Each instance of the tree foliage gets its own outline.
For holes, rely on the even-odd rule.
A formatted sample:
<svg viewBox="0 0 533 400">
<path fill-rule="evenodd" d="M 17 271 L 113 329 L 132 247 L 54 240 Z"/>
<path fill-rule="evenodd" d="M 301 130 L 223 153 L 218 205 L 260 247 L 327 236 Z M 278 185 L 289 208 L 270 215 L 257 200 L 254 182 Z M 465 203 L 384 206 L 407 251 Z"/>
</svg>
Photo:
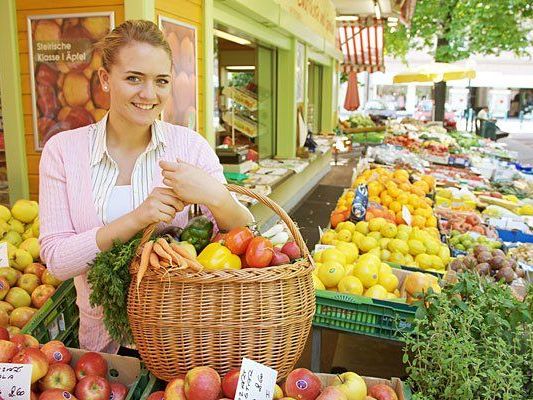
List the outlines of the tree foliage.
<svg viewBox="0 0 533 400">
<path fill-rule="evenodd" d="M 464 59 L 474 54 L 491 55 L 497 55 L 503 51 L 508 51 L 518 55 L 526 54 L 528 46 L 532 46 L 533 16 L 533 2 L 529 0 L 418 0 L 410 27 L 401 26 L 387 29 L 385 33 L 385 48 L 386 54 L 402 58 L 412 49 L 419 50 L 430 49 L 438 62 L 452 62 Z"/>
</svg>

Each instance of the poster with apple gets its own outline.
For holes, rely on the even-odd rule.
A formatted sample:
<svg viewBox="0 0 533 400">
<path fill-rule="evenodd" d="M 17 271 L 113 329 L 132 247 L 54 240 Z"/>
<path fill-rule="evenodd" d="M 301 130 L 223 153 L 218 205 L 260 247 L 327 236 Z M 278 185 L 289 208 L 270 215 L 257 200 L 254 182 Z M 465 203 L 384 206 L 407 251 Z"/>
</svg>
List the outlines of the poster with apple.
<svg viewBox="0 0 533 400">
<path fill-rule="evenodd" d="M 159 26 L 168 42 L 172 52 L 173 63 L 172 68 L 172 92 L 163 112 L 162 119 L 167 122 L 187 127 L 194 130 L 197 129 L 197 97 L 198 93 L 197 84 L 197 42 L 196 27 L 164 16 L 159 16 Z"/>
<path fill-rule="evenodd" d="M 109 107 L 109 95 L 102 90 L 97 73 L 101 65 L 101 55 L 93 49 L 94 44 L 107 34 L 114 27 L 114 13 L 110 12 L 95 13 L 27 16 L 32 100 L 33 128 L 36 151 L 41 150 L 48 139 L 59 132 L 94 123 L 103 117 Z"/>
</svg>

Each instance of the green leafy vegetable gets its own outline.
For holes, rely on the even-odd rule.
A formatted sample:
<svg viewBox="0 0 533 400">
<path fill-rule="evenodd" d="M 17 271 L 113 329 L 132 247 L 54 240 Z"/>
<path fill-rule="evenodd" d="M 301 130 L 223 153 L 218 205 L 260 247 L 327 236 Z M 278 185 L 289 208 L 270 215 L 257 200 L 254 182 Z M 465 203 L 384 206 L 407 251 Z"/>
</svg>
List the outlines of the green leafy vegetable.
<svg viewBox="0 0 533 400">
<path fill-rule="evenodd" d="M 418 304 L 419 308 L 414 331 L 406 335 L 406 346 L 403 361 L 407 363 L 408 381 L 415 393 L 412 400 L 454 400 L 459 399 L 482 400 L 524 400 L 533 398 L 532 366 L 533 362 L 533 291 L 530 286 L 529 293 L 524 302 L 516 300 L 507 286 L 490 282 L 479 276 L 469 273 L 460 275 L 458 284 L 444 288 L 442 294 L 427 293 Z"/>
<path fill-rule="evenodd" d="M 89 299 L 91 307 L 102 306 L 104 315 L 103 320 L 104 324 L 110 335 L 115 341 L 122 345 L 133 344 L 133 339 L 127 315 L 127 299 L 129 286 L 131 279 L 129 271 L 129 266 L 134 256 L 140 241 L 141 235 L 139 234 L 126 243 L 115 242 L 112 248 L 97 255 L 90 265 L 90 269 L 88 273 L 88 282 L 91 288 L 91 293 Z"/>
</svg>

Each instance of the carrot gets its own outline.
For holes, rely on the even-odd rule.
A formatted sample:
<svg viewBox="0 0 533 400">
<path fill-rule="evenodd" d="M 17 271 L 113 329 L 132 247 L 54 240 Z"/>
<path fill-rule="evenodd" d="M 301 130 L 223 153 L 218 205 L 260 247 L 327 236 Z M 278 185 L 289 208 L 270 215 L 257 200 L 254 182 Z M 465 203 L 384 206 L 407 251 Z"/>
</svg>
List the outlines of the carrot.
<svg viewBox="0 0 533 400">
<path fill-rule="evenodd" d="M 173 253 L 172 252 L 172 249 L 168 243 L 164 238 L 158 238 L 156 241 L 163 249 L 165 251 L 169 254 Z"/>
<path fill-rule="evenodd" d="M 139 265 L 139 270 L 144 269 L 145 272 L 149 264 L 149 258 L 152 251 L 153 245 L 153 241 L 147 241 L 149 242 L 145 243 L 142 249 L 141 257 Z"/>
<path fill-rule="evenodd" d="M 152 252 L 151 254 L 150 252 L 150 259 L 149 257 L 150 265 L 155 269 L 159 269 L 161 266 L 157 254 Z"/>
<path fill-rule="evenodd" d="M 183 248 L 181 247 L 176 243 L 171 243 L 170 246 L 173 251 L 177 253 L 182 257 L 188 260 L 192 260 L 195 261 L 195 258 L 188 252 Z"/>
<path fill-rule="evenodd" d="M 161 259 L 165 259 L 169 261 L 173 260 L 172 259 L 171 255 L 166 252 L 161 245 L 157 242 L 153 245 L 153 250 Z"/>
</svg>

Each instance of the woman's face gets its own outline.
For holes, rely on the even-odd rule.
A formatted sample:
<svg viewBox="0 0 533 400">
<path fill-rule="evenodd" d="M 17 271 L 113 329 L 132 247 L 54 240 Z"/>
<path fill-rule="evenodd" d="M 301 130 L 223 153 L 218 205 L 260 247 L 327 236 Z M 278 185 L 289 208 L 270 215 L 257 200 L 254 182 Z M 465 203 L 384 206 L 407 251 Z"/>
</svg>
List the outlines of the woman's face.
<svg viewBox="0 0 533 400">
<path fill-rule="evenodd" d="M 126 121 L 136 125 L 149 126 L 158 117 L 171 93 L 171 59 L 164 49 L 145 43 L 133 42 L 120 49 L 115 61 L 108 72 L 103 67 L 100 71 L 100 79 L 104 88 L 110 92 L 110 109 L 115 114 Z"/>
</svg>

